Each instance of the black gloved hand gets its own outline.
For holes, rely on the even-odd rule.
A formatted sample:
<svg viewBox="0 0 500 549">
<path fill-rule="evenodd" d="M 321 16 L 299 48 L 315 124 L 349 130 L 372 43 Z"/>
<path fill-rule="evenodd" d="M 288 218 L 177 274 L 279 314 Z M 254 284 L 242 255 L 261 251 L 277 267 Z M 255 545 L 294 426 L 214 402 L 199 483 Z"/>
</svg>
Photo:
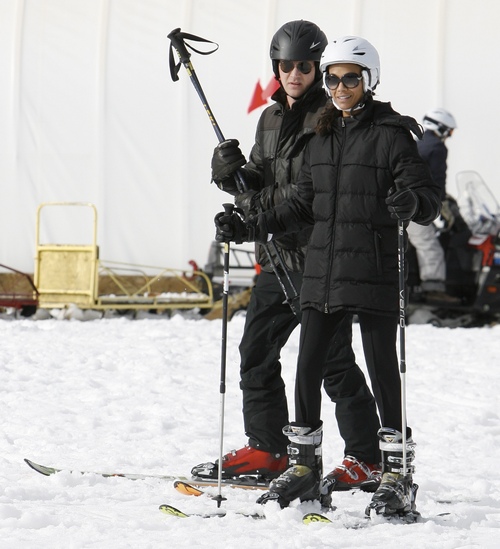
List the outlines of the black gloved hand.
<svg viewBox="0 0 500 549">
<path fill-rule="evenodd" d="M 246 219 L 247 219 L 251 216 L 257 215 L 259 211 L 260 197 L 260 193 L 256 191 L 248 191 L 237 194 L 234 201 L 237 208 L 243 211 Z"/>
<path fill-rule="evenodd" d="M 211 165 L 212 167 L 212 180 L 220 186 L 221 182 L 241 167 L 246 164 L 246 160 L 239 147 L 239 141 L 235 139 L 230 139 L 222 142 L 214 149 Z"/>
<path fill-rule="evenodd" d="M 391 218 L 406 221 L 408 221 L 414 218 L 418 211 L 419 205 L 419 200 L 417 194 L 409 188 L 404 188 L 395 191 L 387 197 L 385 201 L 388 206 L 388 209 L 391 214 Z"/>
<path fill-rule="evenodd" d="M 224 212 L 217 213 L 214 219 L 216 227 L 216 233 L 215 240 L 219 242 L 228 242 L 232 241 L 238 244 L 245 242 L 254 242 L 267 243 L 267 232 L 266 228 L 258 223 L 258 217 L 253 217 L 246 221 L 241 217 L 242 211 L 237 208 L 231 214 Z"/>
</svg>

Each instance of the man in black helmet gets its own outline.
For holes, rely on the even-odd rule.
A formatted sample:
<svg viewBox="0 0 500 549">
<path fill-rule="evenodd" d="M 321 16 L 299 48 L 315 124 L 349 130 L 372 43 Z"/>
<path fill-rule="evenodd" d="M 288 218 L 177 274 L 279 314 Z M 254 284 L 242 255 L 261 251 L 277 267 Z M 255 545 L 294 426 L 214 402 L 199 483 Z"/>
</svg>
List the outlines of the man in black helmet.
<svg viewBox="0 0 500 549">
<path fill-rule="evenodd" d="M 221 190 L 236 196 L 236 205 L 244 210 L 246 215 L 269 209 L 290 197 L 295 191 L 295 182 L 302 165 L 304 148 L 328 99 L 322 87 L 319 62 L 327 41 L 325 34 L 313 23 L 301 20 L 285 23 L 272 38 L 270 53 L 274 73 L 281 86 L 271 98 L 276 102 L 264 110 L 258 123 L 255 142 L 247 163 L 236 139 L 221 142 L 215 149 L 212 161 L 212 179 Z M 300 320 L 285 301 L 282 287 L 262 246 L 256 244 L 256 256 L 261 272 L 253 289 L 247 312 L 244 331 L 239 348 L 241 359 L 240 367 L 244 422 L 248 442 L 247 446 L 223 456 L 222 477 L 255 475 L 269 479 L 279 476 L 288 466 L 287 452 L 288 438 L 282 433 L 289 420 L 284 381 L 281 376 L 280 351 Z M 344 462 L 332 472 L 336 491 L 357 488 L 374 492 L 380 481 L 380 456 L 377 433 L 380 426 L 374 399 L 358 366 L 351 345 L 353 320 L 349 317 L 340 326 L 333 339 L 325 374 L 325 390 L 332 401 L 336 403 L 336 415 L 340 433 L 345 442 Z M 276 245 L 297 290 L 301 288 L 306 246 L 310 233 L 310 228 L 276 240 Z M 200 464 L 192 469 L 194 475 L 218 478 L 218 466 L 216 462 Z M 240 169 L 249 191 L 239 195 L 234 175 Z"/>
</svg>

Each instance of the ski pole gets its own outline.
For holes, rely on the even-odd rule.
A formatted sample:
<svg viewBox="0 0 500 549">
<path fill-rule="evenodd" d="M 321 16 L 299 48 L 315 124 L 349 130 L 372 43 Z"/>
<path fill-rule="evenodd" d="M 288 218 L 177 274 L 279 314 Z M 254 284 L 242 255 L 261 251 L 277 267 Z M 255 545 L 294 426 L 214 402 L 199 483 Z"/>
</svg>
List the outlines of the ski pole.
<svg viewBox="0 0 500 549">
<path fill-rule="evenodd" d="M 405 337 L 406 311 L 405 266 L 405 251 L 404 224 L 402 220 L 398 220 L 398 264 L 399 286 L 399 336 L 400 358 L 401 396 L 402 419 L 403 473 L 405 479 L 407 474 L 407 451 L 406 447 L 407 437 L 406 391 L 406 360 Z"/>
<path fill-rule="evenodd" d="M 227 335 L 228 316 L 229 279 L 230 247 L 229 241 L 225 241 L 224 246 L 223 281 L 222 314 L 221 358 L 220 385 L 220 407 L 219 430 L 219 451 L 218 484 L 218 495 L 213 498 L 217 502 L 217 506 L 220 507 L 222 501 L 227 500 L 222 495 L 222 469 L 223 449 L 224 427 L 226 380 Z M 235 205 L 226 202 L 223 206 L 226 215 L 231 215 Z"/>
<path fill-rule="evenodd" d="M 190 46 L 192 50 L 205 55 L 212 53 L 217 50 L 219 46 L 213 42 L 191 34 L 181 32 L 180 27 L 172 31 L 168 36 L 171 42 L 169 57 L 171 75 L 174 82 L 178 80 L 178 73 L 181 63 L 185 67 L 192 83 L 200 99 L 211 122 L 219 142 L 226 140 L 212 112 L 190 59 L 191 55 L 188 51 L 185 39 L 214 44 L 218 46 L 210 52 L 201 52 Z M 297 306 L 299 298 L 299 294 L 289 274 L 287 267 L 278 250 L 275 243 L 272 241 L 263 246 L 269 261 L 284 293 L 287 302 L 296 316 L 300 316 L 300 311 Z M 248 190 L 240 169 L 235 172 L 238 189 L 241 193 Z M 293 293 L 292 297 L 289 296 L 288 292 L 269 248 L 271 248 L 280 266 Z M 176 49 L 179 59 L 179 63 L 175 65 L 172 48 Z"/>
</svg>

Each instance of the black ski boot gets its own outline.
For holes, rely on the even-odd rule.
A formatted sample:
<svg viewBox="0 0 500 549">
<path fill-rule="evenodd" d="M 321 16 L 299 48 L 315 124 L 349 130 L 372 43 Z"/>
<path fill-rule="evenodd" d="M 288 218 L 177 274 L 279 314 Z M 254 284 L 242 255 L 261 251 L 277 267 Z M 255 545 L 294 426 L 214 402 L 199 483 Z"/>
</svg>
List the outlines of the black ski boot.
<svg viewBox="0 0 500 549">
<path fill-rule="evenodd" d="M 264 504 L 270 501 L 277 501 L 282 509 L 289 506 L 290 502 L 298 498 L 302 501 L 315 500 L 320 500 L 320 486 L 322 475 L 322 426 L 313 431 L 311 427 L 293 423 L 285 427 L 282 432 L 291 440 L 288 449 L 288 460 L 289 468 L 277 478 L 271 481 L 269 491 L 258 499 L 257 503 Z"/>
<path fill-rule="evenodd" d="M 406 441 L 406 475 L 404 475 L 403 462 L 403 450 L 402 435 L 399 431 L 389 428 L 381 428 L 378 433 L 380 440 L 380 448 L 382 455 L 382 479 L 379 487 L 373 496 L 371 502 L 367 507 L 365 512 L 368 517 L 373 509 L 377 514 L 386 517 L 398 517 L 407 522 L 415 522 L 419 515 L 415 503 L 418 486 L 413 481 L 414 468 L 412 464 L 415 456 L 415 445 L 410 434 Z"/>
</svg>

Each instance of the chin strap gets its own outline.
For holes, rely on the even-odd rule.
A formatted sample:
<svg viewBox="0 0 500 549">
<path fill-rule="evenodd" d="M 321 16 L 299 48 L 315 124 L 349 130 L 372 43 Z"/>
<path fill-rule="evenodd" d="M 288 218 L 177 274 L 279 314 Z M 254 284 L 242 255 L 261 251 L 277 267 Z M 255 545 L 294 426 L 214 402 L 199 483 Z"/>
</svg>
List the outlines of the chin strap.
<svg viewBox="0 0 500 549">
<path fill-rule="evenodd" d="M 332 96 L 331 99 L 334 106 L 339 110 L 343 112 L 347 112 L 352 116 L 354 112 L 363 109 L 365 106 L 365 101 L 361 102 L 354 106 L 350 109 L 346 110 L 339 107 Z"/>
</svg>

